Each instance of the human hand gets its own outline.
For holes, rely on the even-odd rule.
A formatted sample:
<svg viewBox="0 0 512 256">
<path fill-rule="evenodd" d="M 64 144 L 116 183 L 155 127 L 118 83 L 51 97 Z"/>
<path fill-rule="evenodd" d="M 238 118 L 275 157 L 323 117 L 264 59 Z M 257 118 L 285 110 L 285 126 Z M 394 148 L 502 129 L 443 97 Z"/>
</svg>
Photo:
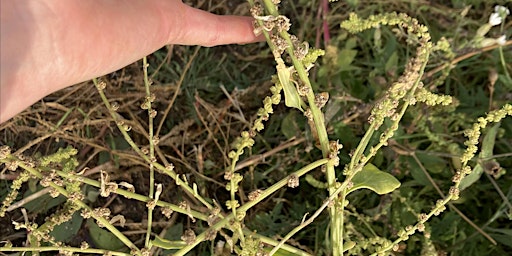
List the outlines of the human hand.
<svg viewBox="0 0 512 256">
<path fill-rule="evenodd" d="M 1 0 L 1 24 L 0 51 L 1 55 L 0 72 L 0 124 L 48 94 L 77 83 L 115 71 L 153 52 L 167 44 L 214 46 L 224 44 L 256 42 L 260 40 L 253 34 L 252 18 L 235 16 L 219 16 L 190 7 L 178 0 L 89 0 L 85 1 L 51 0 L 28 0 L 24 1 L 10 0 Z"/>
</svg>

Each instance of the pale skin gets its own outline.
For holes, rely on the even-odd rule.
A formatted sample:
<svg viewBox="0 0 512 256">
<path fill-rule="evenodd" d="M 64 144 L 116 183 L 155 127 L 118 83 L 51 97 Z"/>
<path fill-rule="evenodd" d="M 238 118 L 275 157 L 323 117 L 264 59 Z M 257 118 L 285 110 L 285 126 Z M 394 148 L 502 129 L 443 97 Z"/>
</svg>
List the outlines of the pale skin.
<svg viewBox="0 0 512 256">
<path fill-rule="evenodd" d="M 2 0 L 0 8 L 1 29 L 0 46 L 1 61 L 0 66 L 0 123 L 4 122 L 47 95 L 71 85 L 110 73 L 136 61 L 162 47 L 169 44 L 212 46 L 226 44 L 244 44 L 261 40 L 253 34 L 252 18 L 237 16 L 219 16 L 190 7 L 178 0 L 24 0 Z"/>
</svg>

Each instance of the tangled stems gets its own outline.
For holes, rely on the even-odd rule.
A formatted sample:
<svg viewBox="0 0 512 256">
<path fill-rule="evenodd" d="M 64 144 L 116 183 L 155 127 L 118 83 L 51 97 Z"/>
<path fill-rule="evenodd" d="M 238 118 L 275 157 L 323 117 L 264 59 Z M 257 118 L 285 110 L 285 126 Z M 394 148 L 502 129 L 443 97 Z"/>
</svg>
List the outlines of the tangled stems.
<svg viewBox="0 0 512 256">
<path fill-rule="evenodd" d="M 200 201 L 204 205 L 209 209 L 213 209 L 213 206 L 209 203 L 200 195 L 193 189 L 174 172 L 172 166 L 164 166 L 151 159 L 145 154 L 141 150 L 131 138 L 128 132 L 132 129 L 119 114 L 115 112 L 103 91 L 106 86 L 106 82 L 98 82 L 97 79 L 93 79 L 93 83 L 94 83 L 101 97 L 103 102 L 109 111 L 110 114 L 124 138 L 127 142 L 138 155 L 148 163 L 153 165 L 156 169 L 171 177 L 176 181 L 176 185 L 180 186 L 186 191 L 192 195 Z"/>
<path fill-rule="evenodd" d="M 201 220 L 206 221 L 208 217 L 204 214 L 196 211 L 184 209 L 174 204 L 169 203 L 164 201 L 159 200 L 156 201 L 156 205 L 164 208 L 168 208 L 174 211 L 174 212 L 178 212 L 192 217 Z M 56 173 L 60 176 L 66 179 L 71 180 L 77 180 L 85 184 L 99 188 L 101 187 L 101 183 L 95 180 L 90 179 L 76 174 L 73 174 L 57 170 Z M 143 202 L 148 202 L 152 200 L 152 198 L 147 196 L 142 195 L 119 188 L 116 188 L 113 192 L 126 198 L 130 199 L 134 199 Z"/>
<path fill-rule="evenodd" d="M 187 183 L 180 179 L 178 175 L 168 166 L 164 167 L 153 159 L 149 158 L 133 141 L 127 132 L 132 129 L 119 114 L 117 114 L 110 104 L 103 91 L 106 85 L 104 82 L 99 82 L 95 79 L 93 80 L 104 103 L 119 129 L 128 143 L 138 155 L 157 169 L 168 175 L 175 180 L 177 185 L 181 186 L 188 192 L 194 196 L 211 210 L 214 210 L 212 206 L 197 193 L 197 191 L 189 187 Z M 217 216 L 222 220 L 214 226 L 209 229 L 209 231 L 215 231 L 230 225 L 230 229 L 237 230 L 243 239 L 243 234 L 249 232 L 243 230 L 240 225 L 234 225 L 245 216 L 245 211 L 287 184 L 287 178 L 274 186 L 266 190 L 259 199 L 250 204 L 246 204 L 240 208 L 239 212 L 235 211 L 225 219 L 222 215 Z M 253 127 L 252 132 L 261 130 L 261 122 L 272 112 L 271 104 L 279 104 L 281 87 L 277 85 L 271 88 L 273 94 L 272 97 L 267 97 L 264 101 L 265 107 Z M 234 167 L 240 155 L 243 154 L 243 148 L 252 146 L 254 142 L 248 132 L 244 132 L 241 139 L 238 142 L 237 150 L 230 153 L 233 160 L 232 171 L 226 173 L 234 173 Z M 178 206 L 159 201 L 155 201 L 156 205 L 169 208 L 175 211 L 183 213 L 202 220 L 207 220 L 209 218 L 200 213 L 183 209 Z M 116 193 L 130 198 L 134 198 L 142 201 L 151 202 L 155 200 L 150 197 L 146 197 L 117 188 Z M 185 253 L 189 251 L 202 241 L 212 234 L 205 232 L 195 238 L 194 242 L 181 249 Z M 300 175 L 317 167 L 326 163 L 328 160 L 320 160 L 305 167 L 298 171 Z M 86 179 L 80 177 L 84 183 L 90 184 L 96 186 L 100 186 L 99 182 Z M 285 248 L 289 251 L 299 252 L 298 255 L 305 255 L 301 251 L 292 247 L 286 246 Z M 234 187 L 233 191 L 237 190 L 237 182 L 230 182 L 227 186 Z M 273 239 L 263 238 L 267 243 L 274 244 L 278 244 Z"/>
<path fill-rule="evenodd" d="M 57 251 L 92 253 L 114 255 L 134 255 L 119 252 L 97 249 L 89 249 L 70 247 L 57 247 L 53 246 L 37 247 L 14 248 L 7 245 L 3 247 L 0 247 L 0 251 L 32 251 L 36 252 Z M 53 171 L 64 180 L 72 182 L 76 181 L 81 183 L 90 185 L 99 188 L 101 187 L 101 182 L 87 178 L 73 172 L 69 172 L 58 170 L 51 170 Z M 189 216 L 193 218 L 199 219 L 204 221 L 208 221 L 208 216 L 199 212 L 188 209 L 179 208 L 179 206 L 158 200 L 155 205 L 165 208 L 168 208 L 172 210 Z M 8 165 L 12 163 L 23 168 L 27 165 L 29 167 L 29 163 L 20 165 L 19 163 L 23 161 L 9 152 L 8 147 L 0 147 L 0 162 Z M 122 189 L 117 187 L 112 192 L 130 199 L 134 199 L 143 202 L 151 201 L 151 198 Z M 256 234 L 244 228 L 243 233 L 248 236 L 252 236 L 262 242 L 272 245 L 276 245 L 279 243 L 272 239 Z M 292 253 L 295 255 L 310 255 L 291 246 L 283 246 L 283 249 Z M 259 202 L 272 193 L 264 194 L 263 194 L 257 202 Z M 41 169 L 39 167 L 37 171 L 41 173 Z M 318 162 L 319 165 L 326 161 Z M 31 175 L 27 173 L 27 178 Z M 283 180 L 282 184 L 287 184 Z M 315 165 L 311 168 L 314 168 L 318 165 Z M 271 193 L 276 192 L 273 189 Z M 44 227 L 42 226 L 38 230 Z"/>
<path fill-rule="evenodd" d="M 265 190 L 259 192 L 257 197 L 239 207 L 236 211 L 245 213 L 248 210 L 256 205 L 260 202 L 280 189 L 288 184 L 288 178 L 292 176 L 300 177 L 312 170 L 326 164 L 331 160 L 328 159 L 322 159 L 314 162 L 305 166 L 297 171 L 289 175 L 288 177 L 281 180 Z M 195 241 L 189 244 L 174 254 L 175 256 L 179 256 L 184 255 L 191 250 L 201 242 L 205 240 L 210 232 L 219 230 L 227 225 L 232 224 L 234 220 L 237 216 L 232 213 L 213 225 L 207 230 L 202 233 L 196 237 Z"/>
<path fill-rule="evenodd" d="M 106 228 L 137 255 L 141 255 L 140 250 L 125 236 L 106 219 L 104 217 L 94 214 L 90 214 L 98 223 Z M 52 181 L 47 184 L 53 189 L 67 198 L 73 204 L 80 208 L 84 209 L 85 212 L 93 213 L 95 211 L 92 209 L 79 199 L 79 196 L 75 195 L 71 195 L 65 188 L 56 184 Z M 15 161 L 17 162 L 18 166 L 29 172 L 32 175 L 40 179 L 43 179 L 43 174 L 36 169 L 28 165 L 24 162 L 17 159 L 11 155 L 8 155 L 6 158 L 1 160 L 4 163 Z"/>
</svg>

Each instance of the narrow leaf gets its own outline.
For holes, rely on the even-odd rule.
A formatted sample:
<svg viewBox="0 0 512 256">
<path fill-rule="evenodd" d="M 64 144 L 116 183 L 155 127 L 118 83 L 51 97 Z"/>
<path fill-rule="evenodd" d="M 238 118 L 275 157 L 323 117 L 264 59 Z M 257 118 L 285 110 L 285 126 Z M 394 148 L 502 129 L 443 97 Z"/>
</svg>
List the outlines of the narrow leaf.
<svg viewBox="0 0 512 256">
<path fill-rule="evenodd" d="M 186 246 L 186 242 L 184 241 L 173 241 L 162 238 L 158 236 L 155 236 L 155 239 L 151 241 L 152 245 L 165 249 L 180 249 Z"/>
<path fill-rule="evenodd" d="M 322 182 L 314 178 L 312 175 L 308 174 L 305 177 L 306 182 L 307 182 L 312 186 L 319 189 L 326 189 L 328 187 L 327 183 Z"/>
<path fill-rule="evenodd" d="M 278 62 L 277 69 L 278 77 L 281 84 L 283 88 L 285 99 L 285 104 L 287 107 L 291 107 L 296 108 L 302 111 L 301 105 L 301 101 L 302 101 L 298 92 L 295 85 L 291 83 L 291 72 L 284 64 L 282 61 Z"/>
</svg>

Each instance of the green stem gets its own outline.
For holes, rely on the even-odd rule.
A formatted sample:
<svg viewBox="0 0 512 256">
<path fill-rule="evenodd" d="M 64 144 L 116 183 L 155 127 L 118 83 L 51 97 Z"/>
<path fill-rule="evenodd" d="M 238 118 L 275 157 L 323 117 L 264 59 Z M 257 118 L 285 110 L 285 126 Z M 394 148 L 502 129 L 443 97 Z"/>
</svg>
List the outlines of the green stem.
<svg viewBox="0 0 512 256">
<path fill-rule="evenodd" d="M 420 225 L 422 225 L 426 222 L 433 216 L 435 212 L 444 207 L 448 202 L 452 200 L 452 195 L 448 195 L 442 202 L 439 206 L 434 207 L 432 210 L 429 214 L 427 214 L 426 218 L 422 221 L 417 222 L 412 228 L 412 232 L 418 229 Z M 381 248 L 376 252 L 371 254 L 371 256 L 376 256 L 381 255 L 386 252 L 392 250 L 394 246 L 405 240 L 407 240 L 408 236 L 406 237 L 400 237 L 393 241 L 393 242 L 386 246 Z"/>
<path fill-rule="evenodd" d="M 234 178 L 235 170 L 234 172 L 235 167 L 240 155 L 243 153 L 243 147 L 240 147 L 237 151 L 237 157 L 235 157 L 232 161 L 230 173 L 234 175 L 233 176 L 229 182 L 231 202 L 235 202 L 236 202 L 236 198 L 235 194 L 237 190 L 237 189 L 234 188 L 238 185 L 236 184 L 235 183 L 235 176 Z M 242 230 L 241 225 L 235 225 L 240 228 L 237 228 L 236 230 L 243 244 L 245 241 L 245 237 Z M 234 204 L 235 203 L 231 204 L 232 215 L 237 217 L 237 209 L 236 204 L 235 206 Z"/>
<path fill-rule="evenodd" d="M 330 159 L 322 159 L 314 162 L 310 164 L 291 174 L 287 177 L 281 180 L 270 187 L 263 191 L 259 197 L 252 201 L 250 201 L 239 207 L 238 210 L 239 211 L 245 212 L 254 206 L 283 187 L 287 185 L 288 181 L 288 177 L 292 175 L 296 175 L 297 177 L 301 177 L 310 171 L 316 168 L 328 163 Z M 191 243 L 184 247 L 174 254 L 174 256 L 181 256 L 186 254 L 201 242 L 205 240 L 207 235 L 213 230 L 219 230 L 229 224 L 236 216 L 231 213 L 231 214 L 227 216 L 213 225 L 207 230 L 197 236 L 195 241 Z"/>
<path fill-rule="evenodd" d="M 359 143 L 351 158 L 351 160 L 349 166 L 349 170 L 351 173 L 354 169 L 356 165 L 361 159 L 370 141 L 370 140 L 374 133 L 376 127 L 376 123 L 372 123 Z"/>
<path fill-rule="evenodd" d="M 398 117 L 393 122 L 390 127 L 390 130 L 385 133 L 383 138 L 381 138 L 378 144 L 370 151 L 374 153 L 370 153 L 367 157 L 363 157 L 364 150 L 366 149 L 368 143 L 369 142 L 365 141 L 365 147 L 361 151 L 359 156 L 356 160 L 359 162 L 354 166 L 351 160 L 350 168 L 354 168 L 348 172 L 351 174 L 345 179 L 344 183 L 351 181 L 355 174 L 361 170 L 378 151 L 381 148 L 386 145 L 387 145 L 387 141 L 391 138 L 394 132 L 398 126 L 398 124 L 403 117 L 410 103 L 408 99 L 414 96 L 414 94 L 420 83 L 428 60 L 430 51 L 427 51 L 425 58 L 419 71 L 419 75 L 413 86 L 408 93 L 401 109 Z M 392 249 L 394 245 L 398 244 L 401 241 L 405 239 L 399 238 L 390 245 L 381 249 L 380 252 L 384 252 Z M 373 134 L 373 130 L 371 126 L 370 129 L 372 130 L 368 130 L 363 139 L 367 137 L 366 135 L 370 133 Z M 414 226 L 415 231 L 419 225 L 424 223 L 425 221 L 419 222 Z M 450 196 L 443 201 L 446 203 L 450 200 L 451 196 Z M 434 209 L 428 216 L 429 218 L 434 214 Z M 341 205 L 342 209 L 344 209 L 344 205 Z M 371 255 L 377 255 L 377 253 Z M 372 136 L 370 135 L 368 139 Z"/>
<path fill-rule="evenodd" d="M 373 135 L 376 127 L 375 123 L 372 123 L 369 128 L 360 142 L 353 155 L 349 167 L 349 173 L 356 173 L 360 171 L 375 155 L 383 146 L 387 145 L 387 141 L 392 137 L 392 133 L 397 129 L 390 129 L 385 135 L 373 149 L 367 157 L 363 157 L 371 138 Z M 419 72 L 419 78 L 417 79 L 405 98 L 413 97 L 420 82 L 424 72 L 424 70 L 428 61 L 429 53 L 427 53 L 426 58 L 423 62 Z M 398 127 L 398 124 L 404 115 L 409 105 L 409 101 L 406 99 L 403 105 L 397 118 L 393 122 L 390 127 Z M 344 181 L 351 181 L 348 178 Z M 350 175 L 351 177 L 354 175 Z"/>
<path fill-rule="evenodd" d="M 26 252 L 30 251 L 34 252 L 35 251 L 39 252 L 62 251 L 80 253 L 92 254 L 111 255 L 126 256 L 130 256 L 131 254 L 114 251 L 99 249 L 85 249 L 73 247 L 66 247 L 48 246 L 43 247 L 0 247 L 0 252 Z"/>
<path fill-rule="evenodd" d="M 512 78 L 511 78 L 509 73 L 507 69 L 506 62 L 504 57 L 503 48 L 501 45 L 498 49 L 499 49 L 500 59 L 503 69 L 508 81 L 512 81 Z"/>
<path fill-rule="evenodd" d="M 295 56 L 294 49 L 289 33 L 286 31 L 281 31 L 280 36 L 287 41 L 288 47 L 285 49 L 290 57 L 300 79 L 301 79 L 305 86 L 309 87 L 309 91 L 306 96 L 307 98 L 309 107 L 313 116 L 313 119 L 321 148 L 323 157 L 325 158 L 330 154 L 329 146 L 329 142 L 323 114 L 320 109 L 315 105 L 315 95 L 305 68 L 301 61 Z M 333 256 L 341 255 L 343 251 L 342 239 L 340 236 L 341 232 L 340 229 L 342 224 L 340 221 L 340 214 L 337 214 L 337 204 L 335 199 L 334 207 L 330 207 L 329 210 L 331 221 L 331 240 L 333 248 Z M 330 196 L 335 192 L 336 175 L 333 163 L 326 163 L 326 177 L 328 185 L 328 190 Z M 278 10 L 271 0 L 263 0 L 265 6 L 269 14 L 275 16 L 279 16 Z M 274 45 L 271 41 L 267 36 L 267 41 L 269 45 Z"/>
<path fill-rule="evenodd" d="M 116 125 L 122 134 L 125 140 L 140 157 L 149 164 L 153 164 L 155 168 L 161 171 L 175 180 L 177 185 L 182 187 L 186 191 L 195 197 L 209 209 L 213 209 L 213 206 L 205 200 L 202 196 L 197 193 L 185 182 L 179 178 L 177 174 L 172 170 L 167 168 L 162 165 L 152 161 L 148 156 L 143 153 L 132 139 L 124 127 L 120 123 L 120 121 L 125 121 L 122 117 L 114 111 L 113 111 L 111 106 L 102 89 L 97 89 L 103 102 L 107 108 Z M 97 79 L 93 79 L 94 84 L 98 87 L 98 83 Z"/>
<path fill-rule="evenodd" d="M 253 237 L 260 240 L 262 242 L 266 244 L 268 244 L 275 247 L 279 245 L 279 244 L 280 243 L 275 240 L 258 234 L 248 230 L 244 230 L 245 235 L 249 237 Z M 283 244 L 280 248 L 296 256 L 311 256 L 310 254 L 303 251 L 294 247 L 289 245 Z"/>
<path fill-rule="evenodd" d="M 370 154 L 366 157 L 364 157 L 364 152 L 366 149 L 375 129 L 375 123 L 372 123 L 370 127 L 367 131 L 365 135 L 358 146 L 349 166 L 348 175 L 342 185 L 346 186 L 358 172 L 362 170 L 365 165 L 373 158 L 378 150 L 384 146 L 387 145 L 387 141 L 391 138 L 395 130 L 397 130 L 393 128 L 398 128 L 398 124 L 403 117 L 407 109 L 410 104 L 408 99 L 414 96 L 414 94 L 420 83 L 429 57 L 429 50 L 427 53 L 420 69 L 418 78 L 408 93 L 401 109 L 398 117 L 393 122 L 390 127 L 390 130 L 385 133 L 383 138 L 381 138 L 379 142 L 373 149 Z M 344 212 L 344 203 L 340 205 L 340 211 Z M 342 193 L 343 200 L 344 202 L 346 194 Z M 341 224 L 343 230 L 343 221 Z"/>
<path fill-rule="evenodd" d="M 189 211 L 181 208 L 177 205 L 169 203 L 164 201 L 158 200 L 155 205 L 162 207 L 169 208 L 174 211 L 187 215 L 189 215 L 195 218 L 205 221 L 208 219 L 208 216 L 199 212 L 191 210 Z M 61 171 L 56 171 L 57 174 L 62 177 L 67 179 L 71 179 L 78 180 L 83 183 L 99 188 L 101 186 L 100 182 L 77 175 L 72 174 Z M 152 198 L 132 192 L 119 188 L 117 188 L 115 193 L 125 197 L 129 199 L 134 199 L 143 202 L 149 202 Z"/>
<path fill-rule="evenodd" d="M 136 251 L 137 255 L 141 255 L 139 249 L 125 236 L 107 220 L 105 218 L 97 216 L 92 216 L 96 221 L 106 228 L 129 248 Z M 19 166 L 29 172 L 36 177 L 40 179 L 43 179 L 43 174 L 34 168 L 27 165 L 21 161 L 17 161 L 19 162 Z M 64 188 L 55 184 L 53 181 L 48 184 L 54 189 L 67 198 L 71 200 L 69 192 Z M 93 210 L 83 202 L 79 200 L 73 200 L 71 201 L 79 207 L 84 209 L 90 212 Z M 6 159 L 14 160 L 18 160 L 11 156 Z"/>
<path fill-rule="evenodd" d="M 149 64 L 147 62 L 147 57 L 143 57 L 143 71 L 145 88 L 146 92 L 146 96 L 145 103 L 147 102 L 148 112 L 148 116 L 149 150 L 149 158 L 151 161 L 155 158 L 154 142 L 153 139 L 154 138 L 153 119 L 152 112 L 157 110 L 152 110 L 152 103 L 150 87 L 150 82 L 148 78 L 148 73 L 147 69 Z M 150 245 L 150 241 L 153 215 L 153 207 L 148 207 L 148 212 L 147 229 L 145 241 L 145 247 L 149 249 Z M 155 200 L 154 187 L 155 183 L 154 176 L 154 166 L 152 162 L 148 164 L 149 166 L 149 173 L 150 177 L 149 184 L 149 197 L 153 200 Z"/>
<path fill-rule="evenodd" d="M 508 81 L 512 81 L 512 78 L 511 78 L 507 68 L 506 63 L 504 56 L 503 49 L 503 45 L 500 45 L 499 48 L 500 59 L 503 69 Z M 500 31 L 503 35 L 504 33 L 505 22 L 502 22 L 500 27 Z"/>
</svg>

